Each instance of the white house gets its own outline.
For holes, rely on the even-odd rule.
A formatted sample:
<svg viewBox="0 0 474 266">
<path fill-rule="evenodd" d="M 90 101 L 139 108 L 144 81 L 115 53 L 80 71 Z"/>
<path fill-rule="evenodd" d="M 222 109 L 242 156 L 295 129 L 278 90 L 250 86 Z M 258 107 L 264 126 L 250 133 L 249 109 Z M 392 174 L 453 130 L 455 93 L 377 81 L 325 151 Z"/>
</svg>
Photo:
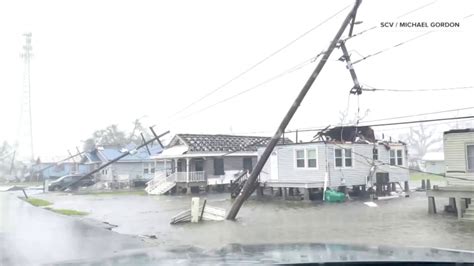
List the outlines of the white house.
<svg viewBox="0 0 474 266">
<path fill-rule="evenodd" d="M 423 156 L 421 160 L 420 165 L 421 170 L 422 170 L 426 172 L 438 174 L 444 174 L 445 172 L 445 168 L 444 153 L 442 152 L 428 152 Z"/>
<path fill-rule="evenodd" d="M 468 129 L 457 129 L 444 132 L 444 154 L 446 169 L 446 177 L 448 186 L 459 185 L 466 185 L 473 186 L 474 182 L 474 128 Z"/>
<path fill-rule="evenodd" d="M 263 169 L 260 175 L 260 183 L 265 187 L 310 189 L 315 188 L 324 188 L 326 178 L 326 187 L 335 188 L 342 186 L 362 186 L 371 187 L 385 177 L 384 184 L 404 183 L 409 180 L 406 145 L 400 142 L 376 141 L 372 137 L 360 138 L 356 135 L 346 136 L 350 141 L 340 137 L 330 138 L 325 137 L 323 141 L 277 145 Z M 339 136 L 340 128 L 330 132 L 334 136 Z M 346 128 L 344 133 L 350 134 L 351 128 Z M 263 153 L 264 148 L 260 148 L 259 154 Z"/>
<path fill-rule="evenodd" d="M 188 193 L 193 188 L 210 185 L 221 185 L 228 184 L 244 171 L 251 171 L 257 162 L 257 147 L 264 146 L 270 141 L 271 137 L 251 136 L 221 135 L 199 134 L 176 134 L 161 154 L 151 157 L 159 164 L 163 165 L 164 171 L 157 172 L 153 181 L 149 182 L 146 190 L 151 194 L 162 194 L 167 192 L 176 186 L 180 188 L 186 188 Z"/>
</svg>

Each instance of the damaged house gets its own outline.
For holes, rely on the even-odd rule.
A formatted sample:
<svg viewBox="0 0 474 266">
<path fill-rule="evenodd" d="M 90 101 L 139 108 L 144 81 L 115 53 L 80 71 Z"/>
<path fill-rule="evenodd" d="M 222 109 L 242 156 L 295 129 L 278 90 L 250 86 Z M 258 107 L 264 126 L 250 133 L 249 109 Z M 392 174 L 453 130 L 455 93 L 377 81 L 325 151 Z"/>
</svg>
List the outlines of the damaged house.
<svg viewBox="0 0 474 266">
<path fill-rule="evenodd" d="M 163 194 L 176 187 L 180 190 L 186 189 L 189 194 L 192 189 L 197 190 L 201 187 L 217 185 L 224 185 L 228 184 L 244 171 L 251 171 L 257 162 L 257 148 L 266 146 L 271 138 L 267 137 L 253 136 L 220 135 L 200 134 L 176 134 L 160 155 L 151 156 L 159 165 L 163 165 L 165 171 L 156 173 L 155 179 L 149 182 L 146 191 L 151 194 Z M 282 138 L 281 143 L 291 143 L 289 139 L 283 140 Z"/>
<path fill-rule="evenodd" d="M 260 175 L 260 184 L 264 187 L 283 189 L 284 194 L 293 189 L 303 190 L 305 196 L 308 200 L 312 189 L 329 188 L 337 188 L 341 186 L 353 187 L 362 190 L 371 187 L 375 184 L 384 185 L 377 188 L 377 190 L 385 190 L 409 180 L 409 172 L 407 168 L 407 151 L 406 144 L 399 142 L 376 140 L 373 131 L 370 127 L 335 127 L 317 134 L 314 142 L 281 144 L 276 146 Z M 258 150 L 259 155 L 263 154 L 264 148 Z"/>
<path fill-rule="evenodd" d="M 161 146 L 155 145 L 136 150 L 134 145 L 129 145 L 125 147 L 113 146 L 100 146 L 89 152 L 86 152 L 83 157 L 82 163 L 86 165 L 92 165 L 91 169 L 96 169 L 103 165 L 120 156 L 127 151 L 133 151 L 131 154 L 108 166 L 95 175 L 99 182 L 106 183 L 143 183 L 153 178 L 156 171 L 159 171 L 163 169 L 163 165 L 159 162 L 155 161 L 151 157 L 162 152 Z"/>
</svg>

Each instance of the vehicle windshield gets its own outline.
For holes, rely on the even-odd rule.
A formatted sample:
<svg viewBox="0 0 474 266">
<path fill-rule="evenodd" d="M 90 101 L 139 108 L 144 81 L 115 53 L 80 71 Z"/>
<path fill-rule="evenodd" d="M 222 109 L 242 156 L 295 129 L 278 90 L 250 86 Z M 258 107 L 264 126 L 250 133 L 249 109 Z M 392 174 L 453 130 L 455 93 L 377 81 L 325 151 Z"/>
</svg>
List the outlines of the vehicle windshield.
<svg viewBox="0 0 474 266">
<path fill-rule="evenodd" d="M 381 1 L 377 0 L 303 1 L 246 0 L 100 1 L 21 0 L 0 2 L 0 115 L 2 126 L 0 133 L 0 265 L 85 264 L 207 264 L 247 264 L 393 261 L 474 262 L 474 76 L 472 70 L 474 39 L 474 2 L 441 0 Z"/>
</svg>

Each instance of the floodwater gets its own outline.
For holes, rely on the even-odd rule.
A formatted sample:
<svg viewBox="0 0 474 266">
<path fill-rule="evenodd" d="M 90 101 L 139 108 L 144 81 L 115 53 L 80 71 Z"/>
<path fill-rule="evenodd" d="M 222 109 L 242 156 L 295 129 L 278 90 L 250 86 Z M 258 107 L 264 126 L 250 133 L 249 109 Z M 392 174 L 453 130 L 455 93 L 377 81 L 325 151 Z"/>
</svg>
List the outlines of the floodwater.
<svg viewBox="0 0 474 266">
<path fill-rule="evenodd" d="M 17 198 L 18 193 L 0 193 L 0 265 L 36 265 L 58 261 L 64 261 L 74 259 L 87 259 L 95 257 L 110 256 L 125 249 L 141 248 L 148 246 L 138 237 L 123 235 L 103 229 L 92 223 L 86 223 L 78 219 L 53 213 L 50 211 L 35 207 Z"/>
<path fill-rule="evenodd" d="M 65 208 L 85 211 L 90 213 L 85 219 L 92 219 L 116 225 L 112 230 L 118 233 L 143 237 L 153 244 L 167 248 L 187 245 L 205 249 L 216 249 L 232 243 L 243 244 L 317 243 L 357 244 L 443 248 L 469 250 L 474 250 L 474 223 L 457 220 L 456 216 L 442 211 L 444 205 L 448 203 L 448 199 L 437 199 L 438 214 L 430 216 L 427 212 L 427 200 L 424 192 L 412 192 L 410 197 L 375 202 L 379 207 L 369 207 L 361 201 L 355 200 L 343 203 L 333 203 L 290 201 L 267 198 L 261 200 L 253 199 L 247 201 L 239 213 L 237 221 L 207 222 L 193 224 L 169 225 L 170 218 L 181 211 L 190 208 L 191 197 L 186 195 L 164 196 L 120 195 L 77 195 L 52 193 L 35 196 L 54 202 L 53 208 Z M 207 205 L 229 209 L 231 203 L 228 192 L 221 194 L 199 194 L 202 199 L 207 198 Z"/>
</svg>

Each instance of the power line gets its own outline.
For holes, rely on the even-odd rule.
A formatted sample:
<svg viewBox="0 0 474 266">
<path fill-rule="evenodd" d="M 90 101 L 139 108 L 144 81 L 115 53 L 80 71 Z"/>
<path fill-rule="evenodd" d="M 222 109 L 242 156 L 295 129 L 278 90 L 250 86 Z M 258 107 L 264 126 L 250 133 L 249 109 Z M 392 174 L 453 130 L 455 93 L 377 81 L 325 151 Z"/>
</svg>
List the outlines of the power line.
<svg viewBox="0 0 474 266">
<path fill-rule="evenodd" d="M 316 56 L 306 60 L 270 78 L 264 81 L 245 90 L 239 92 L 233 95 L 214 103 L 187 115 L 180 117 L 175 120 L 178 120 L 183 119 L 197 114 L 209 109 L 215 106 L 230 100 L 244 94 L 256 89 L 268 83 L 284 76 L 300 69 L 307 65 L 308 65 L 314 62 L 318 57 L 324 53 L 324 51 Z"/>
<path fill-rule="evenodd" d="M 465 108 L 460 108 L 445 110 L 432 112 L 422 113 L 417 114 L 400 116 L 394 117 L 377 119 L 373 120 L 363 121 L 364 123 L 391 120 L 403 118 L 408 118 L 426 115 L 438 114 L 443 113 L 453 112 L 474 109 L 474 107 L 463 107 Z M 299 133 L 302 130 L 313 131 L 322 129 L 326 126 L 316 126 L 314 127 L 313 127 L 298 129 Z M 341 124 L 341 126 L 350 126 L 353 124 Z M 284 133 L 290 133 L 295 131 L 288 131 Z"/>
<path fill-rule="evenodd" d="M 371 124 L 357 125 L 360 127 L 375 127 L 386 126 L 397 125 L 408 124 L 421 123 L 425 123 L 439 121 L 455 120 L 466 119 L 474 118 L 474 114 L 470 116 L 456 117 L 441 118 L 433 119 L 422 120 L 408 121 L 398 122 L 379 124 Z M 319 128 L 298 129 L 298 132 L 304 132 L 319 131 L 325 129 L 323 127 Z M 287 131 L 284 133 L 291 133 L 296 131 L 294 130 L 290 130 L 292 131 Z M 343 125 L 346 126 L 352 126 L 350 125 Z"/>
<path fill-rule="evenodd" d="M 425 89 L 412 89 L 408 90 L 390 89 L 382 89 L 376 88 L 372 86 L 365 84 L 364 85 L 369 88 L 362 88 L 363 91 L 371 91 L 373 92 L 378 91 L 397 92 L 417 92 L 436 91 L 446 91 L 457 90 L 474 89 L 474 86 L 469 86 L 455 87 L 445 88 Z"/>
<path fill-rule="evenodd" d="M 397 44 L 386 48 L 378 51 L 372 54 L 370 54 L 360 59 L 353 62 L 352 65 L 356 64 L 369 58 L 383 53 L 407 43 L 415 40 L 420 38 L 433 32 L 434 31 L 430 31 L 423 33 L 405 41 L 401 42 Z"/>
<path fill-rule="evenodd" d="M 193 106 L 197 103 L 205 99 L 211 95 L 222 89 L 231 83 L 243 76 L 263 63 L 272 57 L 276 55 L 296 42 L 326 23 L 338 15 L 346 9 L 352 5 L 347 5 L 347 6 L 338 11 L 318 24 L 297 37 L 293 40 L 283 46 L 262 59 L 245 70 L 232 78 L 215 89 L 207 93 L 193 102 L 182 108 L 170 116 L 173 117 L 178 114 L 179 114 Z"/>
<path fill-rule="evenodd" d="M 396 19 L 399 19 L 407 15 L 415 12 L 425 8 L 433 4 L 438 1 L 435 1 L 428 3 L 411 10 L 403 14 L 396 17 Z M 380 28 L 380 26 L 379 25 L 375 25 L 360 32 L 356 33 L 351 36 L 347 37 L 345 40 L 346 41 L 353 38 L 357 36 L 359 36 L 365 33 L 375 29 Z"/>
<path fill-rule="evenodd" d="M 371 160 L 380 164 L 378 165 L 384 165 L 391 166 L 403 169 L 408 170 L 414 171 L 422 173 L 434 175 L 446 177 L 457 179 L 465 180 L 470 181 L 474 181 L 467 178 L 458 177 L 450 176 L 442 174 L 433 173 L 424 171 L 418 169 L 407 167 L 402 166 L 394 164 L 394 165 L 384 162 L 380 160 L 376 160 L 359 153 L 352 150 L 351 152 L 367 160 Z M 335 143 L 330 143 L 338 147 L 344 149 L 348 147 L 344 147 Z"/>
</svg>

